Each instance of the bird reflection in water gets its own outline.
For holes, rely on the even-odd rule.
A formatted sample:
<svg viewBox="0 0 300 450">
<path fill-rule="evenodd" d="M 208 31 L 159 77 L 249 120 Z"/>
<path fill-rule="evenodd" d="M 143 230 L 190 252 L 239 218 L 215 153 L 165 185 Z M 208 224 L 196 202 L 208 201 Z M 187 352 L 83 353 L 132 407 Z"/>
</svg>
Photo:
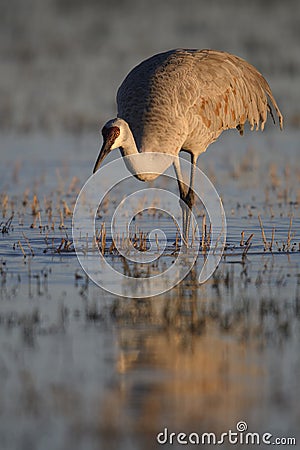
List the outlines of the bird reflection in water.
<svg viewBox="0 0 300 450">
<path fill-rule="evenodd" d="M 194 431 L 201 432 L 209 431 L 220 432 L 234 427 L 237 422 L 258 405 L 263 394 L 264 370 L 257 357 L 257 342 L 250 345 L 243 337 L 246 328 L 247 316 L 238 311 L 228 314 L 223 308 L 217 293 L 212 300 L 205 291 L 212 288 L 206 285 L 193 289 L 194 282 L 192 273 L 188 279 L 163 297 L 140 300 L 117 300 L 112 310 L 116 328 L 118 352 L 113 382 L 101 404 L 100 420 L 101 424 L 101 435 L 113 440 L 121 438 L 122 434 L 141 436 L 144 446 L 149 440 L 149 448 L 153 448 L 156 434 L 166 426 L 170 430 L 188 432 Z M 253 331 L 257 327 L 256 323 L 251 325 Z"/>
</svg>

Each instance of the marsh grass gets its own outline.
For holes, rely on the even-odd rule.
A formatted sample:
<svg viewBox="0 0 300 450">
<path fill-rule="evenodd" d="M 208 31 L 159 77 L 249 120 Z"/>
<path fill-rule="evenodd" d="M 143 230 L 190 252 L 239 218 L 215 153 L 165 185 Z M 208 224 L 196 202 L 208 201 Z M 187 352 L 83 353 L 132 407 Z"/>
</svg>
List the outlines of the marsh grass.
<svg viewBox="0 0 300 450">
<path fill-rule="evenodd" d="M 14 216 L 14 214 L 12 214 L 5 222 L 1 222 L 0 225 L 0 230 L 2 234 L 6 234 L 9 233 L 10 230 L 12 230 L 12 223 Z"/>
<path fill-rule="evenodd" d="M 3 220 L 0 224 L 1 235 L 9 235 L 9 239 L 15 252 L 19 252 L 23 260 L 43 254 L 60 255 L 74 252 L 74 246 L 70 235 L 72 213 L 80 186 L 80 179 L 74 175 L 69 181 L 63 165 L 56 172 L 57 183 L 55 189 L 49 191 L 45 189 L 43 176 L 34 179 L 31 186 L 27 186 L 18 194 L 10 195 L 8 189 L 0 195 Z M 239 232 L 239 239 L 235 235 L 233 243 L 230 238 L 230 226 L 228 230 L 229 239 L 225 246 L 224 261 L 236 256 L 243 265 L 252 254 L 299 252 L 300 244 L 293 225 L 298 206 L 297 199 L 299 195 L 294 189 L 293 179 L 299 179 L 299 173 L 287 164 L 281 169 L 275 163 L 271 163 L 267 172 L 264 201 L 257 206 L 252 203 L 245 205 L 238 203 L 233 215 L 245 212 L 249 220 L 249 225 L 244 219 Z M 152 204 L 138 215 L 135 222 L 120 235 L 110 236 L 109 218 L 118 201 L 111 192 L 103 201 L 97 215 L 101 222 L 94 236 L 82 236 L 82 249 L 84 253 L 100 251 L 103 256 L 111 259 L 120 258 L 120 252 L 130 255 L 130 248 L 142 252 L 151 251 L 159 253 L 161 249 L 161 244 L 156 233 L 153 242 L 149 242 L 150 223 L 162 225 L 162 230 L 165 226 L 168 233 L 174 225 L 163 255 L 162 268 L 168 259 L 176 258 L 181 247 L 180 231 L 176 222 L 168 223 L 159 208 L 160 198 L 154 199 Z M 192 222 L 191 242 L 199 245 L 199 252 L 205 256 L 211 247 L 211 224 L 201 202 L 194 207 L 199 221 L 196 225 Z M 249 148 L 245 155 L 235 167 L 234 179 L 251 177 L 259 167 L 259 157 L 253 148 Z M 288 214 L 289 223 L 286 233 L 286 237 L 282 239 L 282 230 L 278 233 L 276 223 Z M 257 207 L 263 211 L 257 215 L 259 227 L 250 225 Z M 122 266 L 125 271 L 132 270 L 138 275 L 138 266 L 127 267 L 123 260 Z M 275 223 L 270 227 L 265 225 L 266 211 Z M 11 179 L 20 182 L 20 172 L 18 176 L 12 174 Z M 146 198 L 140 200 L 140 208 L 144 209 Z M 159 270 L 159 261 L 155 267 L 151 267 L 147 270 Z M 198 230 L 200 235 L 197 243 L 196 234 Z M 259 241 L 258 229 L 262 240 Z M 86 199 L 87 211 L 89 206 Z"/>
<path fill-rule="evenodd" d="M 290 383 L 282 371 L 274 386 L 267 376 L 275 372 L 270 360 L 275 351 L 286 361 L 291 358 L 293 366 L 296 359 L 300 313 L 299 299 L 300 285 L 299 268 L 298 207 L 292 181 L 285 197 L 280 194 L 287 183 L 277 167 L 273 174 L 274 190 L 270 178 L 265 176 L 269 195 L 258 199 L 251 196 L 239 198 L 238 206 L 224 195 L 224 204 L 229 212 L 227 241 L 223 259 L 209 281 L 203 285 L 198 284 L 199 269 L 211 245 L 211 224 L 201 205 L 197 211 L 200 253 L 195 267 L 180 284 L 161 296 L 146 299 L 118 298 L 99 289 L 78 265 L 71 236 L 71 216 L 80 183 L 78 179 L 64 177 L 60 169 L 58 185 L 51 190 L 40 178 L 16 194 L 2 194 L 1 212 L 6 214 L 1 223 L 0 294 L 0 331 L 13 350 L 13 359 L 20 373 L 20 381 L 14 403 L 28 421 L 33 417 L 34 427 L 38 417 L 59 416 L 60 423 L 71 424 L 72 437 L 93 435 L 99 447 L 129 431 L 148 434 L 151 443 L 162 417 L 177 426 L 196 427 L 200 411 L 205 411 L 204 415 L 219 418 L 249 413 L 255 401 L 258 405 L 267 387 L 278 395 L 278 383 Z M 177 256 L 182 244 L 178 228 L 153 207 L 139 215 L 126 232 L 111 238 L 109 221 L 118 199 L 111 193 L 99 210 L 95 236 L 81 236 L 79 243 L 84 254 L 100 252 L 114 269 L 130 277 L 148 278 L 166 269 Z M 167 248 L 160 259 L 148 265 L 131 262 L 117 250 L 131 247 L 144 253 L 152 246 L 152 252 L 161 252 L 161 243 L 157 235 L 149 243 L 149 234 L 154 225 L 171 233 Z M 30 366 L 31 361 L 36 362 L 45 356 L 50 375 L 45 371 L 42 378 L 34 379 L 36 365 Z M 239 169 L 241 176 L 229 181 L 236 183 L 252 174 L 251 161 L 246 160 Z M 61 370 L 65 384 L 52 381 Z M 95 366 L 102 357 L 109 368 Z M 97 374 L 89 383 L 89 370 Z M 196 226 L 191 232 L 191 238 L 196 240 Z M 107 379 L 98 381 L 102 373 L 107 373 Z M 289 396 L 284 397 L 286 404 L 292 407 Z M 288 175 L 291 179 L 294 175 L 292 166 Z M 88 408 L 92 412 L 90 416 L 84 416 Z M 276 172 L 281 184 L 276 186 Z M 99 385 L 104 393 L 98 396 Z M 275 403 L 270 400 L 269 412 Z M 233 400 L 228 406 L 227 395 Z M 173 423 L 173 410 L 177 414 Z"/>
<path fill-rule="evenodd" d="M 281 240 L 281 242 L 275 241 L 275 237 L 276 229 L 274 225 L 272 228 L 271 235 L 271 239 L 268 241 L 266 237 L 265 229 L 260 215 L 258 215 L 259 224 L 260 224 L 261 233 L 264 249 L 264 251 L 270 251 L 272 254 L 275 250 L 273 245 L 276 244 L 276 248 L 278 252 L 283 252 L 287 253 L 297 251 L 297 244 L 295 241 L 292 245 L 292 239 L 296 236 L 292 229 L 293 221 L 293 214 L 291 214 L 289 218 L 289 227 L 288 227 L 286 240 Z"/>
</svg>

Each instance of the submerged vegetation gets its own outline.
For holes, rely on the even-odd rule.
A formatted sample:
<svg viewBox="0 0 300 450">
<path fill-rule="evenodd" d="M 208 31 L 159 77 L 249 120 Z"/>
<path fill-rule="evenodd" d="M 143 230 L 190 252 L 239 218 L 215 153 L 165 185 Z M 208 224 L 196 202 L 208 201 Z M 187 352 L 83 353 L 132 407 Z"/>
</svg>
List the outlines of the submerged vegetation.
<svg viewBox="0 0 300 450">
<path fill-rule="evenodd" d="M 205 285 L 198 285 L 198 270 L 210 247 L 211 231 L 209 219 L 201 203 L 196 205 L 199 234 L 199 256 L 195 267 L 179 285 L 162 295 L 144 299 L 118 298 L 103 291 L 92 282 L 78 264 L 72 239 L 72 213 L 82 181 L 65 173 L 64 165 L 46 177 L 41 171 L 29 181 L 22 178 L 21 163 L 16 164 L 10 176 L 7 172 L 0 197 L 0 336 L 3 346 L 0 366 L 3 382 L 0 397 L 10 405 L 15 405 L 28 420 L 30 433 L 42 442 L 43 438 L 35 428 L 41 417 L 59 416 L 62 435 L 56 438 L 74 448 L 88 439 L 96 443 L 123 444 L 123 437 L 138 434 L 143 446 L 152 444 L 161 425 L 173 428 L 223 431 L 233 426 L 237 418 L 251 417 L 251 428 L 257 431 L 279 427 L 275 412 L 283 402 L 286 406 L 285 421 L 292 433 L 296 433 L 299 395 L 295 389 L 293 399 L 284 389 L 285 383 L 295 383 L 299 376 L 297 367 L 300 330 L 300 299 L 299 182 L 300 174 L 297 166 L 276 167 L 273 161 L 266 169 L 252 147 L 238 162 L 229 160 L 220 171 L 222 180 L 209 165 L 206 172 L 214 183 L 220 182 L 227 219 L 227 240 L 221 264 Z M 146 278 L 167 268 L 177 257 L 181 244 L 177 226 L 158 210 L 159 200 L 135 217 L 128 229 L 128 234 L 117 235 L 115 241 L 111 237 L 110 220 L 119 198 L 124 198 L 122 192 L 109 192 L 98 210 L 94 237 L 82 236 L 82 254 L 100 252 L 108 263 L 125 275 Z M 134 250 L 160 252 L 162 243 L 156 234 L 149 240 L 150 231 L 160 226 L 169 237 L 162 257 L 146 265 L 128 260 L 124 254 L 130 241 Z M 279 351 L 284 362 L 282 368 L 278 361 Z M 19 433 L 20 439 L 27 433 L 24 427 Z M 17 375 L 11 376 L 11 366 Z M 6 417 L 13 419 L 13 411 Z"/>
<path fill-rule="evenodd" d="M 296 167 L 285 166 L 280 174 L 274 163 L 270 164 L 262 188 L 267 193 L 261 202 L 253 198 L 253 203 L 243 202 L 244 194 L 236 204 L 225 196 L 223 200 L 227 213 L 228 228 L 227 239 L 221 263 L 211 279 L 204 286 L 199 286 L 197 279 L 197 263 L 185 281 L 162 297 L 163 306 L 159 318 L 153 308 L 155 301 L 133 301 L 117 300 L 113 297 L 109 308 L 101 307 L 101 297 L 107 295 L 93 285 L 74 259 L 75 252 L 71 229 L 72 212 L 80 187 L 80 180 L 75 176 L 70 179 L 61 175 L 61 170 L 56 170 L 55 190 L 47 191 L 44 176 L 38 177 L 30 187 L 17 191 L 21 163 L 16 163 L 11 178 L 14 188 L 10 191 L 8 185 L 0 198 L 1 224 L 1 299 L 17 297 L 27 287 L 29 296 L 51 297 L 51 285 L 56 292 L 57 264 L 62 266 L 60 277 L 64 275 L 84 302 L 85 318 L 94 322 L 110 319 L 119 321 L 124 317 L 133 323 L 140 320 L 158 321 L 162 327 L 184 328 L 185 332 L 200 334 L 206 329 L 208 323 L 218 323 L 222 331 L 231 332 L 237 337 L 254 336 L 263 316 L 268 311 L 278 319 L 277 328 L 271 334 L 278 337 L 283 330 L 287 336 L 291 326 L 285 314 L 280 316 L 286 302 L 292 305 L 289 310 L 290 319 L 299 317 L 299 257 L 300 251 L 298 211 L 300 195 L 296 188 L 300 173 Z M 165 270 L 177 257 L 181 244 L 178 230 L 172 221 L 171 225 L 157 207 L 159 199 L 155 200 L 151 207 L 138 214 L 128 229 L 130 234 L 117 235 L 115 240 L 111 238 L 109 220 L 117 202 L 117 194 L 110 193 L 99 207 L 95 234 L 90 241 L 88 236 L 83 236 L 82 253 L 100 252 L 115 269 L 128 276 L 147 277 Z M 161 243 L 156 234 L 153 243 L 149 243 L 149 232 L 158 225 L 167 232 L 167 244 L 162 256 L 147 266 L 126 259 L 126 251 L 130 242 L 132 248 L 141 252 L 151 251 L 159 254 Z M 255 172 L 259 172 L 259 158 L 251 147 L 232 172 L 230 182 L 257 183 L 252 178 Z M 211 231 L 209 220 L 202 204 L 196 204 L 199 232 L 199 261 L 203 261 L 210 247 Z M 39 320 L 35 320 L 34 333 L 42 332 L 43 315 L 38 313 Z M 14 320 L 2 318 L 0 323 L 22 323 L 22 317 Z M 90 298 L 90 290 L 100 302 L 95 311 L 95 304 Z M 210 167 L 210 177 L 215 180 L 215 175 Z M 261 339 L 264 335 L 263 327 L 259 334 Z M 80 314 L 77 307 L 73 314 Z M 192 239 L 196 236 L 193 230 Z"/>
</svg>

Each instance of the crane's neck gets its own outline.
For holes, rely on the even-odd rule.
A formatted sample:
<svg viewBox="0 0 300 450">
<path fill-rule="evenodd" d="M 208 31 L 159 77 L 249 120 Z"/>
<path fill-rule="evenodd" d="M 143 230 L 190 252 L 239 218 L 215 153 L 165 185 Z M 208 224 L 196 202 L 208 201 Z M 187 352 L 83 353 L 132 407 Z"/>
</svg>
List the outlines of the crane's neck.
<svg viewBox="0 0 300 450">
<path fill-rule="evenodd" d="M 134 136 L 130 129 L 128 125 L 127 124 L 126 134 L 121 146 L 120 147 L 121 152 L 123 157 L 134 155 L 138 154 L 139 153 Z"/>
<path fill-rule="evenodd" d="M 128 126 L 127 135 L 120 148 L 123 157 L 127 168 L 135 177 L 142 181 L 152 181 L 167 170 L 167 169 L 173 162 L 174 156 L 161 152 L 160 149 L 155 149 L 156 151 L 146 149 L 140 152 L 137 147 L 134 137 L 129 127 Z"/>
</svg>

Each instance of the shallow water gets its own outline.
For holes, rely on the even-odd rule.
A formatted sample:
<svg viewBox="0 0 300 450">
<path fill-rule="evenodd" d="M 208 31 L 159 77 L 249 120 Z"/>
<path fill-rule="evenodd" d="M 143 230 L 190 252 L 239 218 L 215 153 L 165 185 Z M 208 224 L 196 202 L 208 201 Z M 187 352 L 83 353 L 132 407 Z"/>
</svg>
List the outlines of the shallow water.
<svg viewBox="0 0 300 450">
<path fill-rule="evenodd" d="M 300 372 L 299 343 L 300 334 L 299 255 L 299 133 L 278 134 L 273 130 L 262 134 L 249 134 L 242 140 L 232 133 L 223 136 L 199 161 L 201 167 L 214 183 L 222 198 L 227 217 L 227 244 L 224 256 L 214 275 L 206 284 L 199 286 L 196 280 L 198 265 L 181 284 L 161 296 L 143 299 L 124 299 L 105 292 L 89 280 L 81 268 L 72 247 L 71 214 L 78 191 L 89 176 L 97 153 L 97 136 L 84 135 L 77 139 L 66 136 L 50 139 L 41 135 L 16 138 L 8 136 L 1 141 L 4 154 L 1 170 L 2 219 L 0 241 L 1 286 L 0 291 L 0 418 L 1 448 L 47 449 L 116 448 L 124 449 L 157 448 L 156 435 L 166 427 L 171 432 L 226 432 L 242 420 L 247 422 L 249 432 L 271 432 L 274 437 L 297 437 L 299 446 L 300 393 L 298 383 Z M 138 219 L 138 227 L 149 233 L 154 223 L 170 233 L 169 251 L 177 233 L 165 216 L 145 214 Z M 123 259 L 108 252 L 105 257 L 120 271 L 124 270 Z M 124 195 L 120 187 L 107 206 L 107 220 L 119 195 Z M 272 241 L 272 251 L 265 249 L 258 215 L 260 215 L 268 246 Z M 254 232 L 248 251 L 241 243 L 241 231 L 245 241 Z M 46 161 L 39 157 L 41 147 L 47 155 Z M 164 256 L 164 263 L 169 264 L 172 256 Z M 141 267 L 132 264 L 129 269 L 138 271 Z M 40 217 L 31 209 L 40 210 Z"/>
</svg>

